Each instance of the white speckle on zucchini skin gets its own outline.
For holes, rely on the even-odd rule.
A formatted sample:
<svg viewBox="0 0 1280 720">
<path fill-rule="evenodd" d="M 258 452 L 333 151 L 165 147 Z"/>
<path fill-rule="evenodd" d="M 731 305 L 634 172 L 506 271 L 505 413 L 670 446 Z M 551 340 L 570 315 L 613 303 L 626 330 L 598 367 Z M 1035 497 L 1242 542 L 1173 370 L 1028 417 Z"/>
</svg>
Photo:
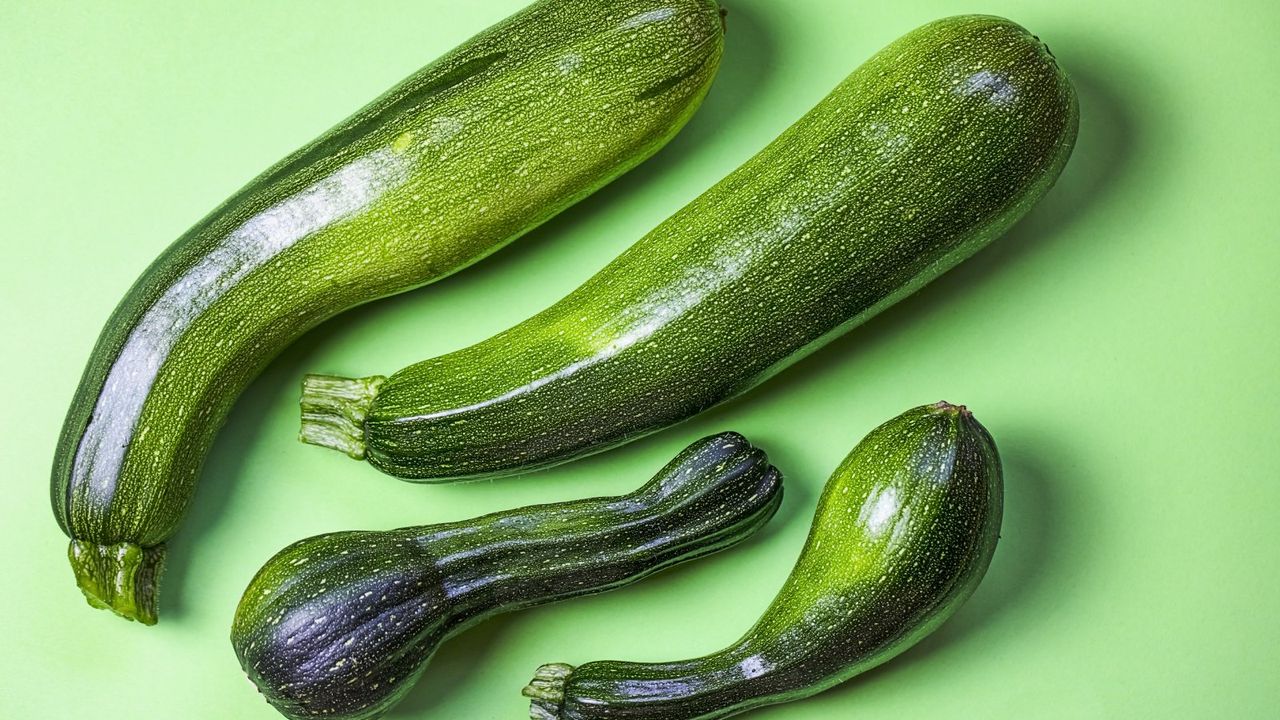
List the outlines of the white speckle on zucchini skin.
<svg viewBox="0 0 1280 720">
<path fill-rule="evenodd" d="M 1076 131 L 1076 99 L 1069 81 L 1038 40 L 1008 20 L 968 15 L 932 23 L 894 42 L 863 65 L 804 117 L 747 163 L 648 234 L 575 291 L 543 312 L 476 345 L 404 368 L 382 384 L 363 423 L 366 457 L 378 469 L 404 478 L 435 482 L 522 472 L 614 446 L 687 418 L 746 390 L 910 293 L 1000 235 L 1050 188 L 1070 154 Z"/>
<path fill-rule="evenodd" d="M 664 663 L 593 662 L 551 673 L 540 668 L 525 694 L 532 699 L 531 717 L 555 720 L 717 720 L 761 706 L 800 699 L 820 692 L 895 657 L 937 628 L 973 593 L 992 560 L 1002 519 L 1003 483 L 998 451 L 988 432 L 962 407 L 940 404 L 915 408 L 875 429 L 850 452 L 828 481 L 819 500 L 808 539 L 789 578 L 755 626 L 729 647 L 701 658 Z"/>
<path fill-rule="evenodd" d="M 233 621 L 232 643 L 246 673 L 272 705 L 289 718 L 331 717 L 358 720 L 377 717 L 399 701 L 420 676 L 436 648 L 448 637 L 494 614 L 619 587 L 677 563 L 742 542 L 771 518 L 782 498 L 781 476 L 764 453 L 735 433 L 725 433 L 693 443 L 642 488 L 628 495 L 522 508 L 460 522 L 380 532 L 346 532 L 318 536 L 290 545 L 266 563 L 245 590 Z"/>
<path fill-rule="evenodd" d="M 98 340 L 64 423 L 51 476 L 51 498 L 59 524 L 73 540 L 107 546 L 127 541 L 148 550 L 159 546 L 176 528 L 193 493 L 203 456 L 237 395 L 273 356 L 308 328 L 346 308 L 439 279 L 491 253 L 644 160 L 673 137 L 697 108 L 715 75 L 723 47 L 721 22 L 715 0 L 542 0 L 463 44 L 260 176 L 192 228 L 148 268 L 114 312 Z M 662 18 L 630 27 L 627 17 L 670 11 Z M 102 587 L 109 577 L 77 577 L 83 588 Z"/>
</svg>

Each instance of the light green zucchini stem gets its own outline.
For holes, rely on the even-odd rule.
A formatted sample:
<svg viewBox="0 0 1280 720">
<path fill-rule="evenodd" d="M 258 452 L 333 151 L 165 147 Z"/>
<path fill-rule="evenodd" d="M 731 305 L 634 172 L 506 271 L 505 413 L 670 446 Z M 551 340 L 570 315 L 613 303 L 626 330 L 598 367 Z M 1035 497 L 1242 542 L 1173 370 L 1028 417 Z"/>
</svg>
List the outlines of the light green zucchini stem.
<svg viewBox="0 0 1280 720">
<path fill-rule="evenodd" d="M 157 621 L 156 609 L 159 577 L 162 571 L 165 552 L 164 544 L 146 548 L 129 542 L 105 545 L 73 539 L 69 546 L 68 555 L 79 586 L 91 606 L 112 611 L 122 617 L 153 626 Z"/>
<path fill-rule="evenodd" d="M 300 403 L 302 418 L 299 439 L 304 442 L 340 451 L 357 460 L 365 458 L 364 420 L 380 387 L 388 379 L 382 375 L 363 378 L 349 378 L 312 374 L 304 378 Z"/>
<path fill-rule="evenodd" d="M 539 667 L 530 683 L 522 691 L 523 695 L 531 699 L 530 714 L 531 720 L 559 720 L 563 709 L 564 687 L 574 669 L 571 665 L 560 663 L 552 663 Z"/>
</svg>

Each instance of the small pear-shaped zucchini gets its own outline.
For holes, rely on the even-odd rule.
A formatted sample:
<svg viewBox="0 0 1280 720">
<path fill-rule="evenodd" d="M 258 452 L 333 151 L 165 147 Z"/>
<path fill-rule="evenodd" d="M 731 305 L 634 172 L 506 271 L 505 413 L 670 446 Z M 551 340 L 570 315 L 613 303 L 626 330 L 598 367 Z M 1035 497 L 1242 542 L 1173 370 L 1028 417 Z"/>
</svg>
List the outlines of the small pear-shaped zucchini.
<svg viewBox="0 0 1280 720">
<path fill-rule="evenodd" d="M 973 593 L 990 563 L 998 538 L 1003 502 L 1001 466 L 993 439 L 965 408 L 940 403 L 913 409 L 875 429 L 859 443 L 826 483 L 807 541 L 791 575 L 757 624 L 733 645 L 703 658 L 667 663 L 592 662 L 576 667 L 558 663 L 542 666 L 524 692 L 532 698 L 531 717 L 540 720 L 715 720 L 760 706 L 797 700 L 825 690 L 896 656 L 932 632 Z"/>
<path fill-rule="evenodd" d="M 231 639 L 243 668 L 269 702 L 289 718 L 338 718 L 354 720 L 377 717 L 399 701 L 423 672 L 431 655 L 446 638 L 492 615 L 626 585 L 663 568 L 734 545 L 751 535 L 772 517 L 782 498 L 781 476 L 763 453 L 734 432 L 701 439 L 686 449 L 648 483 L 631 494 L 528 507 L 459 522 L 378 532 L 343 532 L 311 537 L 287 547 L 266 563 L 247 588 L 235 615 Z"/>
</svg>

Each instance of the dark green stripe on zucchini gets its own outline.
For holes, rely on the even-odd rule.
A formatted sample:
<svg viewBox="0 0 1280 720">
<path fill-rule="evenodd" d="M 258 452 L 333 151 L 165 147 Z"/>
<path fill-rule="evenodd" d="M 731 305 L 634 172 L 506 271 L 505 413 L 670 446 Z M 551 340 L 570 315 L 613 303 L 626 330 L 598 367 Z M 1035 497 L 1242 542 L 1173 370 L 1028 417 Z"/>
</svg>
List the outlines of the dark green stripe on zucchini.
<svg viewBox="0 0 1280 720">
<path fill-rule="evenodd" d="M 118 306 L 100 336 L 65 420 L 52 471 L 51 494 L 57 521 L 72 540 L 70 551 L 78 582 L 91 603 L 148 624 L 156 621 L 155 598 L 165 539 L 174 532 L 190 501 L 206 451 L 237 395 L 268 361 L 302 332 L 343 309 L 439 279 L 487 255 L 556 214 L 652 154 L 681 128 L 707 92 L 722 54 L 722 23 L 715 0 L 542 0 L 468 41 L 257 178 L 187 232 L 147 269 Z"/>
<path fill-rule="evenodd" d="M 988 568 L 998 540 L 1003 504 L 1002 467 L 991 435 L 964 408 L 940 403 L 913 409 L 877 428 L 861 441 L 830 478 L 822 494 L 807 542 L 788 580 L 755 626 L 729 648 L 697 659 L 664 663 L 592 662 L 575 668 L 564 664 L 543 665 L 523 693 L 532 698 L 531 717 L 535 720 L 717 720 L 760 706 L 797 700 L 825 690 L 896 656 L 936 629 L 973 593 Z"/>
<path fill-rule="evenodd" d="M 876 54 L 771 145 L 639 241 L 574 292 L 543 312 L 476 345 L 410 366 L 387 378 L 348 381 L 366 392 L 353 400 L 337 378 L 312 377 L 303 388 L 303 439 L 342 449 L 397 477 L 434 481 L 521 472 L 601 450 L 681 421 L 751 387 L 921 287 L 1004 232 L 1047 192 L 1066 163 L 1077 132 L 1077 104 L 1071 84 L 1043 43 L 1016 24 L 993 16 L 961 16 L 938 21 L 911 32 Z"/>
<path fill-rule="evenodd" d="M 340 718 L 354 720 L 377 717 L 401 699 L 422 673 L 434 650 L 448 637 L 496 614 L 626 585 L 665 567 L 731 546 L 750 536 L 774 514 L 782 497 L 781 477 L 763 452 L 735 433 L 724 433 L 693 443 L 636 493 L 530 507 L 459 522 L 381 532 L 343 532 L 308 538 L 287 548 L 268 561 L 246 589 L 235 616 L 231 638 L 243 668 L 269 702 L 289 718 Z"/>
</svg>

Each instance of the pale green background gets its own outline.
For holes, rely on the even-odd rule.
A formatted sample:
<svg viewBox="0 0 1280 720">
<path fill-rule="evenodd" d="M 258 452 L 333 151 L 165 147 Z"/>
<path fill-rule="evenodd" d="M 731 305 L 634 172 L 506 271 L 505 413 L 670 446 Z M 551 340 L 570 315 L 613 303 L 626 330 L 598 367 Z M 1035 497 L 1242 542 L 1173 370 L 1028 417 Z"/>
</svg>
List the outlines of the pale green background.
<svg viewBox="0 0 1280 720">
<path fill-rule="evenodd" d="M 5 2 L 0 7 L 0 238 L 3 245 L 4 376 L 0 718 L 274 718 L 240 671 L 226 637 L 235 602 L 251 574 L 275 549 L 310 533 L 452 520 L 522 504 L 625 491 L 638 485 L 686 442 L 713 431 L 735 428 L 765 447 L 787 475 L 787 502 L 772 524 L 748 544 L 617 592 L 497 619 L 447 644 L 394 718 L 525 718 L 519 687 L 541 661 L 669 660 L 710 651 L 736 638 L 762 611 L 794 561 L 824 478 L 865 431 L 907 407 L 940 399 L 969 404 L 997 438 L 1007 465 L 1006 531 L 985 585 L 949 625 L 896 662 L 814 700 L 757 712 L 751 718 L 1274 718 L 1280 705 L 1280 583 L 1277 556 L 1280 475 L 1277 271 L 1280 267 L 1276 7 L 1271 1 L 1192 3 L 1183 12 L 1160 0 L 984 3 L 733 0 L 723 72 L 703 110 L 661 156 L 495 257 L 436 286 L 344 315 L 289 349 L 242 399 L 214 448 L 192 513 L 173 542 L 157 628 L 128 624 L 84 605 L 64 559 L 65 543 L 48 508 L 46 479 L 57 431 L 88 352 L 108 313 L 139 272 L 177 235 L 253 175 L 461 40 L 518 8 L 522 0 L 358 2 Z M 1010 236 L 914 297 L 737 402 L 629 447 L 523 479 L 444 487 L 412 486 L 295 439 L 297 382 L 306 370 L 378 373 L 481 339 L 550 303 L 775 136 L 873 51 L 924 21 L 967 10 L 1007 14 L 1044 38 L 1076 81 L 1083 107 L 1079 146 L 1058 187 Z"/>
</svg>

